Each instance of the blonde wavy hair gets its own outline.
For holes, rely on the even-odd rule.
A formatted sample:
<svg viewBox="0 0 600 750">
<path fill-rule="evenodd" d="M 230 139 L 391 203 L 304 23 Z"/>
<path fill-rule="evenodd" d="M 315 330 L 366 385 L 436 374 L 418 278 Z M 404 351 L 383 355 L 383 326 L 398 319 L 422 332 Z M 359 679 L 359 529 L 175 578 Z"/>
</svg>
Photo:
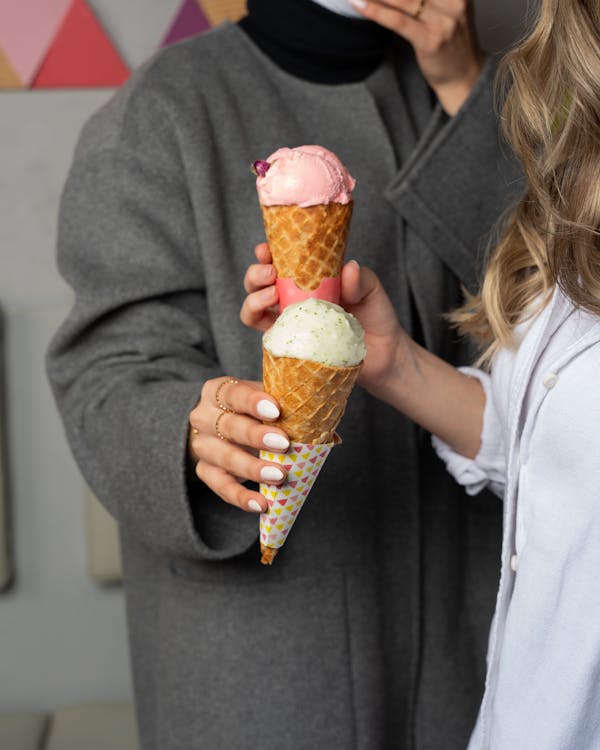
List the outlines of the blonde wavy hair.
<svg viewBox="0 0 600 750">
<path fill-rule="evenodd" d="M 527 181 L 527 190 L 505 221 L 500 240 L 491 255 L 480 292 L 475 296 L 467 294 L 465 304 L 449 316 L 461 332 L 471 335 L 483 350 L 479 363 L 488 365 L 496 350 L 504 346 L 514 346 L 514 326 L 544 307 L 557 284 L 576 306 L 600 316 L 600 0 L 542 0 L 537 21 L 530 35 L 502 60 L 497 81 L 498 93 L 505 98 L 501 118 L 504 135 L 522 161 Z"/>
</svg>

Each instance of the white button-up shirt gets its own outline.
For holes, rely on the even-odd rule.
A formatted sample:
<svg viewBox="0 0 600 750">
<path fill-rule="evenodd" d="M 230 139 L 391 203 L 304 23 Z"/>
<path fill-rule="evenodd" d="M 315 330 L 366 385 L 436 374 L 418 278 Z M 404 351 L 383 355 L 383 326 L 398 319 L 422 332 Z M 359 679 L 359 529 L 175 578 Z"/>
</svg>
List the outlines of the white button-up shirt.
<svg viewBox="0 0 600 750">
<path fill-rule="evenodd" d="M 487 485 L 504 499 L 504 525 L 500 583 L 489 643 L 485 694 L 468 750 L 600 750 L 600 319 L 577 309 L 557 290 L 546 308 L 534 320 L 518 327 L 519 349 L 500 351 L 494 360 L 491 375 L 467 367 L 464 371 L 481 380 L 487 394 L 480 453 L 473 461 L 465 458 L 434 437 L 434 446 L 452 474 L 473 495 Z"/>
</svg>

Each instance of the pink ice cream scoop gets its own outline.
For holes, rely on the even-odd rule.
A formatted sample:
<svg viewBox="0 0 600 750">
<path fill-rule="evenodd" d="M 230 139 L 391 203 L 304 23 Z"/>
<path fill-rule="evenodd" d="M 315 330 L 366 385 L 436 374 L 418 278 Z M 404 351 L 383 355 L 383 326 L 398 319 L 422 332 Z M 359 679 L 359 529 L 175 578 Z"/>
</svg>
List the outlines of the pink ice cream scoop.
<svg viewBox="0 0 600 750">
<path fill-rule="evenodd" d="M 315 145 L 307 145 L 293 148 L 280 148 L 268 157 L 266 161 L 255 162 L 254 167 L 257 175 L 256 185 L 260 201 L 264 206 L 293 205 L 304 207 L 333 203 L 348 204 L 352 199 L 352 191 L 355 185 L 355 181 L 335 154 L 323 147 Z"/>
</svg>

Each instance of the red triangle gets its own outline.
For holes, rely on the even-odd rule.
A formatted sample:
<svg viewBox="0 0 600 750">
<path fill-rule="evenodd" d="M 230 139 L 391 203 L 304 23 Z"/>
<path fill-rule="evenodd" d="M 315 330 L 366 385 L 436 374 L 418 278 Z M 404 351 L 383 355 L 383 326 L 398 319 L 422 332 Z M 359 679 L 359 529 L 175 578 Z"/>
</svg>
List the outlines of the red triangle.
<svg viewBox="0 0 600 750">
<path fill-rule="evenodd" d="M 84 0 L 74 0 L 33 83 L 32 88 L 97 87 L 115 87 L 121 85 L 129 77 L 129 70 Z"/>
</svg>

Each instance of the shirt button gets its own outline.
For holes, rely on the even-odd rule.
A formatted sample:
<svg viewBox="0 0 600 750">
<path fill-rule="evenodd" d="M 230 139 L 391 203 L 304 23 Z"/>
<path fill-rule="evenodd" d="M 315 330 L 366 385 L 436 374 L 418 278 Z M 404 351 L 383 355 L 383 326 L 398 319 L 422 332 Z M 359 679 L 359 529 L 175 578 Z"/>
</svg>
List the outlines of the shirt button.
<svg viewBox="0 0 600 750">
<path fill-rule="evenodd" d="M 556 384 L 558 379 L 558 375 L 553 372 L 548 372 L 544 377 L 542 382 L 543 382 L 544 387 L 548 389 L 552 389 Z"/>
<path fill-rule="evenodd" d="M 515 554 L 513 554 L 510 559 L 510 567 L 513 572 L 516 572 L 518 567 L 518 556 Z"/>
</svg>

